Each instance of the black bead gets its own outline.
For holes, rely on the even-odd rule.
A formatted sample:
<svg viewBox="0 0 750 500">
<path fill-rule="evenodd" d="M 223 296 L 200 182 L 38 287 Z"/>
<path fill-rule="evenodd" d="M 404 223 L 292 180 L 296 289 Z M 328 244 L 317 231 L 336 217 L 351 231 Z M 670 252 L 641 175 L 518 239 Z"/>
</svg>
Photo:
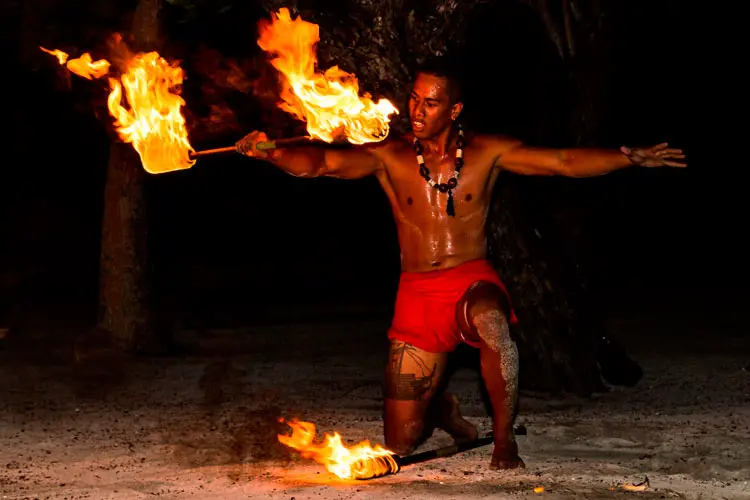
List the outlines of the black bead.
<svg viewBox="0 0 750 500">
<path fill-rule="evenodd" d="M 455 163 L 457 167 L 461 167 L 464 165 L 464 161 L 463 158 L 457 158 L 455 161 Z"/>
<path fill-rule="evenodd" d="M 447 183 L 447 187 L 452 190 L 453 189 L 457 186 L 457 179 L 455 178 L 450 178 Z"/>
<path fill-rule="evenodd" d="M 428 169 L 426 166 L 422 165 L 419 170 L 421 176 L 428 178 L 430 174 Z"/>
<path fill-rule="evenodd" d="M 440 183 L 439 186 L 439 191 L 443 193 L 448 192 L 449 188 L 447 184 L 443 183 Z"/>
</svg>

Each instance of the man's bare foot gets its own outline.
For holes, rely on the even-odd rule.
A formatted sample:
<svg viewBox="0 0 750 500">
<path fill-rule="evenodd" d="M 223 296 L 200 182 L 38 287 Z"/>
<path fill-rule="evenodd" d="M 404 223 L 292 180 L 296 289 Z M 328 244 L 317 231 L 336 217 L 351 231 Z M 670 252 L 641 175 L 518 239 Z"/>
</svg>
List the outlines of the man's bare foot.
<svg viewBox="0 0 750 500">
<path fill-rule="evenodd" d="M 462 417 L 459 402 L 456 396 L 447 392 L 442 395 L 443 401 L 441 401 L 440 408 L 439 422 L 437 427 L 442 429 L 450 435 L 456 441 L 468 441 L 478 439 L 478 431 L 474 425 Z"/>
<path fill-rule="evenodd" d="M 518 454 L 518 448 L 516 442 L 512 438 L 503 443 L 496 442 L 489 468 L 492 470 L 497 470 L 521 468 L 525 468 L 525 464 Z"/>
</svg>

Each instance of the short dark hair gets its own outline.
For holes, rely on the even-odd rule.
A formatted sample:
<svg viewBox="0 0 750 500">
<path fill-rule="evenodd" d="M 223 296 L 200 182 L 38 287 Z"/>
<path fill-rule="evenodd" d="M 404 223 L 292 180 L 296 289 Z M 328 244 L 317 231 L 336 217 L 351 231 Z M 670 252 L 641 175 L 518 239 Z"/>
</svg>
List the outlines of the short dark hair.
<svg viewBox="0 0 750 500">
<path fill-rule="evenodd" d="M 444 56 L 435 56 L 425 60 L 419 64 L 415 73 L 415 77 L 421 73 L 435 76 L 447 79 L 449 86 L 449 93 L 452 104 L 459 102 L 463 99 L 463 85 L 461 68 L 459 64 L 455 59 Z"/>
</svg>

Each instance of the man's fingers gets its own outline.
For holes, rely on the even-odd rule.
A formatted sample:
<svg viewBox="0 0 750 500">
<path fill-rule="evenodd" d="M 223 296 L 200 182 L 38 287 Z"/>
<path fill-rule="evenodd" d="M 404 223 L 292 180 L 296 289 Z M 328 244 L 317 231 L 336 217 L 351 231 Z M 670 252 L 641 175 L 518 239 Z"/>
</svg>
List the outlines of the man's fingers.
<svg viewBox="0 0 750 500">
<path fill-rule="evenodd" d="M 654 155 L 660 158 L 672 158 L 676 159 L 681 158 L 685 158 L 685 154 L 682 154 L 681 150 L 677 150 L 671 149 L 673 150 L 667 150 L 657 151 Z"/>
<path fill-rule="evenodd" d="M 687 166 L 687 164 L 686 163 L 670 161 L 664 161 L 664 164 L 671 167 L 683 168 Z"/>
<path fill-rule="evenodd" d="M 258 131 L 254 131 L 237 141 L 235 146 L 238 151 L 242 154 L 250 156 L 260 156 L 258 151 L 255 150 L 255 145 L 264 134 Z"/>
<path fill-rule="evenodd" d="M 652 147 L 651 149 L 658 151 L 664 150 L 668 147 L 668 143 L 666 142 L 659 144 Z"/>
<path fill-rule="evenodd" d="M 662 155 L 677 154 L 681 154 L 684 152 L 680 149 L 674 148 L 668 148 L 664 149 L 656 150 L 656 153 Z"/>
<path fill-rule="evenodd" d="M 249 141 L 243 139 L 237 142 L 236 147 L 239 152 L 243 154 L 247 154 L 251 152 L 252 150 L 252 143 Z"/>
</svg>

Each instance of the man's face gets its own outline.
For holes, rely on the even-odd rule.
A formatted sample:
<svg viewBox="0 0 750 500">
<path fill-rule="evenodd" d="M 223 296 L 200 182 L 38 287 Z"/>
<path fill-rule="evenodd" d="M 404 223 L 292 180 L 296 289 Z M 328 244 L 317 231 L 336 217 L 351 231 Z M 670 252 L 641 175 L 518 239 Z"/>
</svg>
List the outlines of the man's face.
<svg viewBox="0 0 750 500">
<path fill-rule="evenodd" d="M 411 122 L 414 135 L 419 139 L 432 139 L 451 127 L 453 119 L 457 118 L 462 108 L 462 103 L 451 104 L 449 83 L 445 78 L 423 73 L 419 73 L 414 83 L 409 101 L 409 109 Z"/>
</svg>

